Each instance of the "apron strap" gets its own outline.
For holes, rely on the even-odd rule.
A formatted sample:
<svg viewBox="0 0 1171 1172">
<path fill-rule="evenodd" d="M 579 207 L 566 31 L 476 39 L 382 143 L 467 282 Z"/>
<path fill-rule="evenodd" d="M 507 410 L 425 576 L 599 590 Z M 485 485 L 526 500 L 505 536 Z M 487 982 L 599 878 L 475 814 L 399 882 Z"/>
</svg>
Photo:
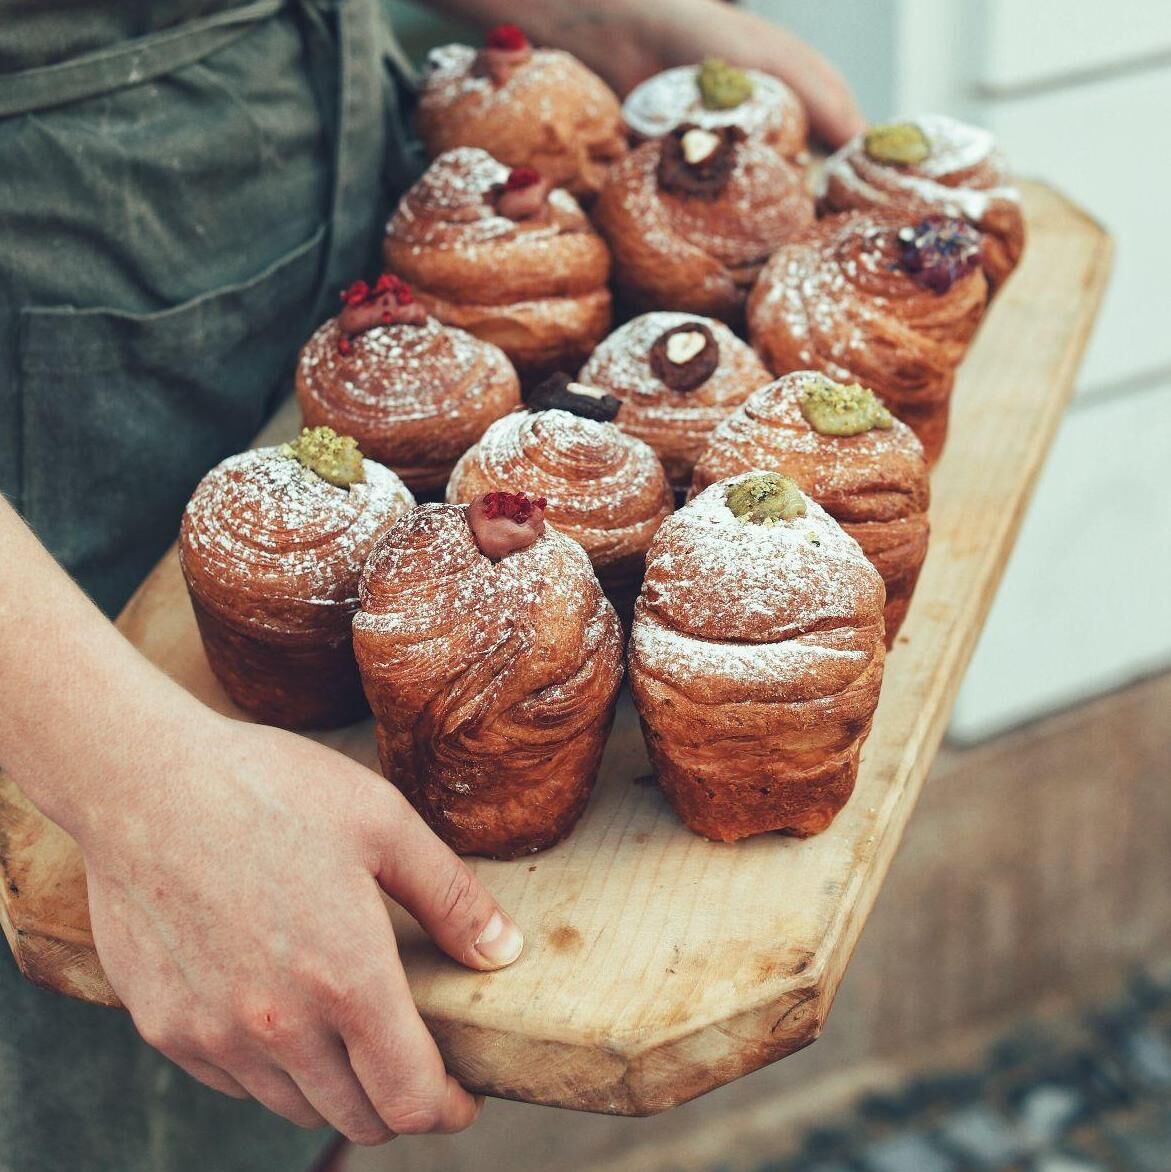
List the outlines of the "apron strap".
<svg viewBox="0 0 1171 1172">
<path fill-rule="evenodd" d="M 196 62 L 244 35 L 252 25 L 275 14 L 285 6 L 285 0 L 253 0 L 246 4 L 221 11 L 170 28 L 58 63 L 7 74 L 0 73 L 0 117 L 33 112 L 106 94 L 152 80 Z"/>
</svg>

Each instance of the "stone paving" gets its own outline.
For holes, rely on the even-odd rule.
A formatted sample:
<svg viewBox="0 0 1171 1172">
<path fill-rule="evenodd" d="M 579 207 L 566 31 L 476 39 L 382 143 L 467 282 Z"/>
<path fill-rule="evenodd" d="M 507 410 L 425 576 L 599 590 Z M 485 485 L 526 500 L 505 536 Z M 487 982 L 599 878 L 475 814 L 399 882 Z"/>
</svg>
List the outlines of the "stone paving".
<svg viewBox="0 0 1171 1172">
<path fill-rule="evenodd" d="M 1171 1172 L 1171 982 L 1143 976 L 1134 980 L 1125 997 L 1078 1020 L 1029 1024 L 994 1045 L 979 1068 L 937 1072 L 917 1079 L 895 1094 L 867 1097 L 851 1113 L 805 1135 L 799 1154 L 761 1164 L 756 1172 Z"/>
</svg>

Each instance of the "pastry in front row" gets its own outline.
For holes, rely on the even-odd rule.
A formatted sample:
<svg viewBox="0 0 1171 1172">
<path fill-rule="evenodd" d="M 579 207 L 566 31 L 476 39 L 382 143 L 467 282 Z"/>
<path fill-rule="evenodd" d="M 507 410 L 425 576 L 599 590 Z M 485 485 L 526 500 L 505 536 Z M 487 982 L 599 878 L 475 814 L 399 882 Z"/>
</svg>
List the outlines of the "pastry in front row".
<svg viewBox="0 0 1171 1172">
<path fill-rule="evenodd" d="M 305 425 L 326 425 L 355 438 L 365 455 L 392 469 L 416 493 L 441 492 L 458 457 L 477 440 L 490 423 L 520 406 L 519 379 L 501 349 L 431 317 L 399 278 L 385 273 L 372 285 L 360 280 L 344 291 L 342 312 L 322 325 L 300 352 L 294 384 Z"/>
<path fill-rule="evenodd" d="M 415 502 L 396 474 L 363 456 L 351 437 L 339 437 L 329 428 L 306 429 L 294 443 L 250 451 L 227 458 L 202 479 L 184 512 L 179 542 L 179 558 L 210 667 L 234 703 L 259 721 L 291 729 L 336 727 L 368 714 L 352 647 L 350 625 L 358 604 L 358 583 L 366 557 L 379 537 Z"/>
<path fill-rule="evenodd" d="M 745 299 L 765 260 L 777 247 L 813 222 L 813 202 L 800 168 L 758 141 L 748 140 L 735 124 L 711 130 L 686 123 L 657 140 L 643 144 L 612 168 L 593 211 L 595 222 L 613 251 L 616 293 L 631 310 L 670 309 L 705 315 L 736 323 L 742 318 Z"/>
<path fill-rule="evenodd" d="M 851 140 L 826 161 L 821 179 L 821 208 L 827 212 L 861 209 L 888 209 L 909 220 L 938 215 L 964 218 L 982 233 L 982 263 L 993 291 L 1002 284 L 1018 263 L 1024 247 L 1026 233 L 1019 192 L 1012 184 L 1005 160 L 989 131 L 940 115 L 926 115 L 910 120 L 876 126 Z"/>
<path fill-rule="evenodd" d="M 819 222 L 800 237 L 780 248 L 765 267 L 748 306 L 748 325 L 753 345 L 776 375 L 812 368 L 842 383 L 858 383 L 875 391 L 892 411 L 915 431 L 931 464 L 940 457 L 946 435 L 955 373 L 987 309 L 988 285 L 980 264 L 980 236 L 965 220 L 934 216 L 911 222 L 892 212 L 874 211 L 833 216 Z"/>
<path fill-rule="evenodd" d="M 428 70 L 422 82 L 416 121 L 418 131 L 430 158 L 460 146 L 481 147 L 508 166 L 531 166 L 557 186 L 563 186 L 578 197 L 592 197 L 600 188 L 610 165 L 626 152 L 626 140 L 619 102 L 607 84 L 569 53 L 549 48 L 534 48 L 518 25 L 499 25 L 488 32 L 482 49 L 454 43 L 431 50 Z"/>
<path fill-rule="evenodd" d="M 387 226 L 383 249 L 386 266 L 410 284 L 418 301 L 443 322 L 463 329 L 502 348 L 524 379 L 538 377 L 558 369 L 576 369 L 610 328 L 609 252 L 572 196 L 527 167 L 510 169 L 479 148 L 466 147 L 440 155 L 403 198 Z"/>
<path fill-rule="evenodd" d="M 886 644 L 889 650 L 905 617 L 928 548 L 929 475 L 921 444 L 907 425 L 892 416 L 871 391 L 856 384 L 843 386 L 818 373 L 805 371 L 789 374 L 753 393 L 747 401 L 716 428 L 694 471 L 694 492 L 698 494 L 715 482 L 759 468 L 779 469 L 828 512 L 859 545 L 883 578 L 886 598 L 884 610 Z"/>
<path fill-rule="evenodd" d="M 382 769 L 444 841 L 458 852 L 507 859 L 551 846 L 567 834 L 581 814 L 595 782 L 622 675 L 621 627 L 580 545 L 544 524 L 542 504 L 521 494 L 504 492 L 478 498 L 469 505 L 423 505 L 404 516 L 377 544 L 362 575 L 361 606 L 353 625 L 355 649 L 372 709 Z"/>
<path fill-rule="evenodd" d="M 547 522 L 583 546 L 603 586 L 621 614 L 628 618 L 641 581 L 645 556 L 658 527 L 674 506 L 674 496 L 655 451 L 611 422 L 620 405 L 614 398 L 557 374 L 541 384 L 528 399 L 529 410 L 509 415 L 493 424 L 457 464 L 447 488 L 449 503 L 469 503 L 483 494 L 513 488 L 545 500 Z"/>
<path fill-rule="evenodd" d="M 825 830 L 853 792 L 861 749 L 877 705 L 884 664 L 882 579 L 854 540 L 788 478 L 757 470 L 712 485 L 663 523 L 648 556 L 644 586 L 636 608 L 628 662 L 632 691 L 660 787 L 686 826 L 706 838 L 729 842 L 770 830 L 805 836 Z"/>
<path fill-rule="evenodd" d="M 756 70 L 742 70 L 714 57 L 698 65 L 676 67 L 657 73 L 632 89 L 623 102 L 622 115 L 636 142 L 658 138 L 687 123 L 710 131 L 736 125 L 749 137 L 761 141 L 788 159 L 799 160 L 805 156 L 809 122 L 804 106 L 790 88 L 773 75 Z"/>
<path fill-rule="evenodd" d="M 695 461 L 705 448 L 713 428 L 753 392 L 772 378 L 755 352 L 724 323 L 698 315 L 669 311 L 658 311 L 639 316 L 614 331 L 597 348 L 579 374 L 580 382 L 605 391 L 622 402 L 615 422 L 627 433 L 654 447 L 675 490 L 688 491 Z"/>
</svg>

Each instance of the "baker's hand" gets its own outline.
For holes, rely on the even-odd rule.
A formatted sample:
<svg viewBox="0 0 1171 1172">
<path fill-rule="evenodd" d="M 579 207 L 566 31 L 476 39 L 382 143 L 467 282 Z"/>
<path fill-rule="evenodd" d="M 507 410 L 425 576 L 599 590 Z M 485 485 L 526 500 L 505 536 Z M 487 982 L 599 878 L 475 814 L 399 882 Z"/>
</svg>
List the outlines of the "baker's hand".
<svg viewBox="0 0 1171 1172">
<path fill-rule="evenodd" d="M 200 1081 L 233 1097 L 251 1096 L 296 1124 L 310 1128 L 328 1122 L 356 1143 L 377 1144 L 403 1132 L 458 1131 L 474 1121 L 480 1104 L 450 1076 L 412 1001 L 380 890 L 402 903 L 447 954 L 466 966 L 487 971 L 512 963 L 523 948 L 521 934 L 467 867 L 430 831 L 391 784 L 335 752 L 289 733 L 227 720 L 200 708 L 197 722 L 177 743 L 146 746 L 124 767 L 143 771 L 134 804 L 86 819 L 76 832 L 85 857 L 94 937 L 101 964 L 144 1038 Z"/>
</svg>

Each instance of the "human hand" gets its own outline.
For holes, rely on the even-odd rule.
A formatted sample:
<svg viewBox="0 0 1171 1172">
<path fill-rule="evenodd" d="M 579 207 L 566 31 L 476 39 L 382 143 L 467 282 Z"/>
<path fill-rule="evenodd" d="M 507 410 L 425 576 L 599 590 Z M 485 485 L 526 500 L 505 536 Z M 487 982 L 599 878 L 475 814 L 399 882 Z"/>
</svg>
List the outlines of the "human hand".
<svg viewBox="0 0 1171 1172">
<path fill-rule="evenodd" d="M 431 832 L 392 785 L 354 762 L 299 736 L 225 719 L 198 707 L 198 720 L 184 707 L 182 736 L 128 755 L 116 790 L 135 797 L 117 809 L 110 803 L 114 782 L 91 787 L 101 808 L 74 819 L 73 829 L 85 856 L 93 932 L 101 964 L 144 1038 L 200 1081 L 235 1098 L 251 1096 L 300 1126 L 332 1125 L 356 1143 L 377 1144 L 403 1132 L 458 1131 L 474 1121 L 481 1105 L 450 1076 L 411 999 L 380 888 L 402 903 L 447 954 L 466 966 L 489 971 L 512 962 L 523 947 L 520 933 L 467 867 Z"/>
</svg>

